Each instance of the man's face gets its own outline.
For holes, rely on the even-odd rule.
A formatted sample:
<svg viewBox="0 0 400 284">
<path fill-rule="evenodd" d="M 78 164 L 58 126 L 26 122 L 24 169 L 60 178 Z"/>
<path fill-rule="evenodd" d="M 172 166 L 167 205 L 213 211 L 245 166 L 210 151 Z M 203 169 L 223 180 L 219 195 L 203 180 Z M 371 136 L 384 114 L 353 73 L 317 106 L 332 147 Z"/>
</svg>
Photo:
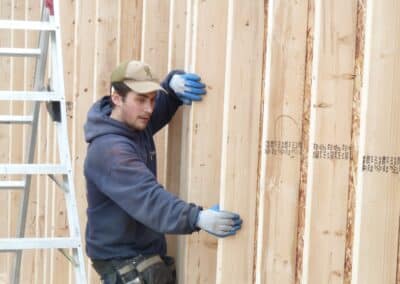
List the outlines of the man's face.
<svg viewBox="0 0 400 284">
<path fill-rule="evenodd" d="M 111 117 L 124 123 L 134 130 L 144 130 L 149 122 L 151 116 L 154 109 L 155 102 L 156 92 L 153 92 L 144 94 L 140 94 L 133 92 L 129 92 L 126 96 L 124 101 L 122 97 L 115 93 L 112 95 L 112 99 L 115 105 L 111 114 Z"/>
</svg>

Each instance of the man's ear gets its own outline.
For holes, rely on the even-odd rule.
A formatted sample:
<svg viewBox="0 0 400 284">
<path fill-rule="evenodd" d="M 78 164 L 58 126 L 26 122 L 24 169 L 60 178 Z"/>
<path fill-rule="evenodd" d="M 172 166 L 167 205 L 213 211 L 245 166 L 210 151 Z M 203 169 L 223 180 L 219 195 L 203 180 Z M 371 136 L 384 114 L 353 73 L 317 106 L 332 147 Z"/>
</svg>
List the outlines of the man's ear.
<svg viewBox="0 0 400 284">
<path fill-rule="evenodd" d="M 122 97 L 115 91 L 114 90 L 111 94 L 111 99 L 114 104 L 114 105 L 119 106 L 121 105 L 122 101 Z"/>
</svg>

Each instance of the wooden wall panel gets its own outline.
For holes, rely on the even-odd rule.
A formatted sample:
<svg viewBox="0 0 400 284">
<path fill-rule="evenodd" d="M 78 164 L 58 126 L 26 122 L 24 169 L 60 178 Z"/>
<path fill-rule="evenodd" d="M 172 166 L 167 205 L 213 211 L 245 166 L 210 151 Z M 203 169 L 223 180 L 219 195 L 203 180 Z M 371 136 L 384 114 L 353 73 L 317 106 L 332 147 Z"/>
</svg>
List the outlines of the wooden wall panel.
<svg viewBox="0 0 400 284">
<path fill-rule="evenodd" d="M 258 186 L 258 163 L 261 120 L 261 105 L 264 35 L 264 3 L 260 1 L 247 2 L 229 1 L 228 11 L 228 22 L 224 96 L 222 149 L 220 187 L 220 204 L 222 209 L 239 213 L 243 220 L 243 228 L 236 236 L 220 240 L 218 244 L 217 269 L 216 283 L 250 283 L 254 282 L 255 251 L 254 246 L 256 231 L 256 206 Z"/>
<path fill-rule="evenodd" d="M 357 1 L 320 1 L 315 5 L 315 22 L 311 111 L 311 120 L 308 165 L 308 181 L 306 205 L 306 219 L 303 266 L 303 283 L 342 283 L 344 274 L 344 270 L 347 212 L 347 205 L 350 173 L 349 169 L 352 120 L 352 114 L 355 50 L 357 14 Z"/>
<path fill-rule="evenodd" d="M 189 107 L 180 107 L 168 126 L 167 149 L 166 187 L 168 191 L 178 196 L 184 197 L 185 188 L 181 188 L 181 177 L 184 172 L 181 172 L 181 167 L 185 154 L 182 150 L 184 145 L 188 144 L 188 139 L 184 129 L 185 122 L 189 121 L 188 111 Z M 186 9 L 186 0 L 172 0 L 170 3 L 169 29 L 168 66 L 168 70 L 184 69 L 185 59 L 185 45 Z M 177 267 L 185 267 L 181 263 L 183 259 L 182 256 L 178 257 L 178 253 L 183 252 L 184 236 L 167 235 L 168 255 L 176 257 Z M 181 268 L 177 273 L 182 273 Z"/>
<path fill-rule="evenodd" d="M 144 0 L 143 7 L 143 19 L 142 42 L 141 60 L 147 63 L 152 67 L 153 71 L 160 80 L 164 79 L 167 72 L 168 62 L 168 46 L 169 24 L 169 1 L 161 0 Z M 159 182 L 164 185 L 166 180 L 166 170 L 167 156 L 166 152 L 167 146 L 167 142 L 168 128 L 165 128 L 156 134 L 155 139 L 157 154 L 157 177 Z"/>
<path fill-rule="evenodd" d="M 97 99 L 110 94 L 110 75 L 114 68 L 118 65 L 117 59 L 118 49 L 117 41 L 118 29 L 118 13 L 119 15 L 118 5 L 115 5 L 115 0 L 100 0 L 97 7 L 96 23 L 97 21 L 96 30 L 96 41 L 95 76 L 95 92 Z"/>
<path fill-rule="evenodd" d="M 81 233 L 85 232 L 86 218 L 86 198 L 85 181 L 83 175 L 83 164 L 86 153 L 86 144 L 84 139 L 83 126 L 86 120 L 87 112 L 97 96 L 95 92 L 95 64 L 96 48 L 96 26 L 97 12 L 96 1 L 80 1 L 77 12 L 77 33 L 76 38 L 77 42 L 76 61 L 76 77 L 74 83 L 74 109 L 73 113 L 74 119 L 73 148 L 72 152 L 75 180 L 76 195 L 79 200 L 78 206 L 81 225 Z M 91 267 L 89 259 L 87 265 L 88 283 L 99 283 L 98 276 Z"/>
<path fill-rule="evenodd" d="M 119 15 L 120 19 L 119 40 L 118 38 L 119 51 L 119 55 L 118 62 L 122 62 L 127 61 L 131 59 L 140 60 L 141 56 L 142 27 L 143 0 L 119 0 L 121 1 Z"/>
<path fill-rule="evenodd" d="M 219 202 L 221 148 L 224 81 L 227 21 L 228 1 L 196 1 L 192 2 L 193 30 L 191 37 L 192 52 L 188 66 L 190 70 L 199 74 L 207 85 L 207 94 L 202 102 L 193 104 L 191 110 L 189 155 L 188 178 L 188 193 L 187 197 L 189 201 L 194 202 L 207 208 Z M 186 274 L 183 283 L 214 283 L 216 278 L 216 257 L 217 239 L 203 232 L 192 234 L 187 239 L 187 244 L 185 254 Z"/>
<path fill-rule="evenodd" d="M 399 33 L 400 25 L 395 12 L 400 8 L 395 0 L 335 1 L 285 1 L 137 0 L 99 1 L 61 0 L 65 80 L 70 138 L 81 227 L 84 235 L 86 216 L 85 182 L 83 176 L 83 163 L 86 153 L 83 131 L 87 111 L 96 99 L 108 93 L 110 72 L 117 63 L 130 59 L 141 59 L 152 65 L 161 79 L 169 69 L 180 68 L 198 73 L 206 84 L 208 93 L 202 102 L 181 108 L 167 130 L 157 137 L 160 181 L 172 192 L 191 202 L 207 207 L 220 202 L 223 208 L 241 213 L 245 223 L 237 236 L 219 241 L 203 232 L 187 236 L 169 238 L 169 253 L 177 256 L 179 283 L 301 283 L 351 282 L 356 283 L 393 283 L 399 280 L 399 221 L 400 212 L 398 147 L 399 143 L 398 108 L 399 40 L 393 35 Z M 63 196 L 47 177 L 34 179 L 30 202 L 27 234 L 32 236 L 63 235 L 68 232 Z M 24 283 L 73 283 L 70 264 L 58 251 L 34 251 L 23 254 L 23 275 Z M 32 61 L 0 58 L 0 88 L 29 89 Z M 361 122 L 360 155 L 347 159 L 314 159 L 314 145 L 353 145 L 352 153 L 356 153 L 358 132 L 357 97 L 360 73 L 364 73 Z M 0 160 L 22 161 L 25 154 L 23 148 L 29 133 L 28 128 L 0 126 Z M 0 237 L 15 235 L 20 194 L 1 192 Z M 35 0 L 3 0 L 0 4 L 0 18 L 35 18 L 40 8 Z M 42 107 L 40 138 L 36 159 L 43 162 L 57 160 L 52 127 Z M 35 37 L 22 32 L 9 33 L 1 30 L 0 47 L 34 45 Z M 7 283 L 12 254 L 0 254 L 0 281 Z M 11 104 L 1 102 L 1 114 L 29 112 L 29 104 Z M 352 188 L 357 187 L 356 233 L 352 234 Z M 366 66 L 360 65 L 364 27 L 367 31 Z M 87 259 L 89 284 L 100 282 Z M 358 180 L 349 179 L 351 167 L 359 161 Z M 362 20 L 364 8 L 368 9 L 366 25 Z M 303 213 L 306 198 L 307 215 Z M 312 91 L 311 108 L 309 100 L 311 87 Z M 353 263 L 347 261 L 353 254 Z"/>
<path fill-rule="evenodd" d="M 167 190 L 175 194 L 180 196 L 183 200 L 187 200 L 187 195 L 188 191 L 187 184 L 187 178 L 189 154 L 189 135 L 190 113 L 191 107 L 182 105 L 177 112 L 171 121 L 168 127 L 167 174 Z M 188 26 L 193 18 L 190 12 L 192 5 L 186 0 L 170 0 L 170 7 L 169 60 L 168 65 L 170 70 L 179 69 L 184 71 L 189 63 L 189 58 L 186 53 L 188 46 L 191 42 L 191 37 L 188 30 Z M 184 283 L 184 279 L 187 272 L 185 263 L 186 240 L 187 236 L 167 236 L 169 254 L 176 257 L 177 273 L 178 283 Z"/>
<path fill-rule="evenodd" d="M 303 103 L 305 87 L 307 26 L 308 8 L 308 1 L 268 1 L 268 37 L 266 49 L 266 59 L 263 130 L 261 161 L 259 220 L 257 276 L 257 283 L 294 283 L 296 274 L 297 225 L 300 178 L 301 145 L 303 122 Z"/>
<path fill-rule="evenodd" d="M 398 256 L 400 208 L 400 153 L 399 149 L 400 141 L 399 111 L 400 103 L 400 83 L 398 79 L 400 72 L 400 39 L 392 36 L 400 33 L 400 22 L 397 13 L 400 9 L 400 2 L 391 0 L 379 1 L 366 1 L 366 27 L 364 73 L 363 84 L 361 96 L 361 121 L 358 178 L 356 208 L 352 283 L 398 283 L 400 279 L 396 277 Z"/>
</svg>

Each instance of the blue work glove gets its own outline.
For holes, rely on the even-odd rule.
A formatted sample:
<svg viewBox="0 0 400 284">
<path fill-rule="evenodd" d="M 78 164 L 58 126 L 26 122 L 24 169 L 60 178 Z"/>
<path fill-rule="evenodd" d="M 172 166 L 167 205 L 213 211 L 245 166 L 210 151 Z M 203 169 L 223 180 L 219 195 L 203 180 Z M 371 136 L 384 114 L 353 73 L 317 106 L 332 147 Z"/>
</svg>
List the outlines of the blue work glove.
<svg viewBox="0 0 400 284">
<path fill-rule="evenodd" d="M 219 211 L 219 205 L 215 205 L 209 209 L 200 211 L 197 219 L 196 226 L 217 237 L 221 237 L 221 238 L 233 235 L 241 228 L 242 221 L 239 215 L 235 213 L 227 211 Z"/>
<path fill-rule="evenodd" d="M 202 100 L 202 95 L 206 94 L 205 84 L 201 82 L 201 78 L 197 74 L 191 73 L 186 73 L 182 74 L 174 74 L 169 83 L 169 86 L 173 89 L 175 93 L 182 102 L 187 105 L 191 105 L 192 101 L 198 101 Z"/>
</svg>

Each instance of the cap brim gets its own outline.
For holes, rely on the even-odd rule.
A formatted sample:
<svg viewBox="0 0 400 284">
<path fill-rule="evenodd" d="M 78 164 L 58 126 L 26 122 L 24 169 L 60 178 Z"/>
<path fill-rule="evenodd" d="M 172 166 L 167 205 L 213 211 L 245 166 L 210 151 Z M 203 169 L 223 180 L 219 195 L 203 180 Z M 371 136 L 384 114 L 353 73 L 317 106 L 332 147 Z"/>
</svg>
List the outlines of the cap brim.
<svg viewBox="0 0 400 284">
<path fill-rule="evenodd" d="M 163 88 L 161 86 L 159 83 L 151 81 L 124 81 L 125 84 L 135 92 L 141 94 L 149 93 L 160 90 L 166 93 L 168 92 Z"/>
</svg>

